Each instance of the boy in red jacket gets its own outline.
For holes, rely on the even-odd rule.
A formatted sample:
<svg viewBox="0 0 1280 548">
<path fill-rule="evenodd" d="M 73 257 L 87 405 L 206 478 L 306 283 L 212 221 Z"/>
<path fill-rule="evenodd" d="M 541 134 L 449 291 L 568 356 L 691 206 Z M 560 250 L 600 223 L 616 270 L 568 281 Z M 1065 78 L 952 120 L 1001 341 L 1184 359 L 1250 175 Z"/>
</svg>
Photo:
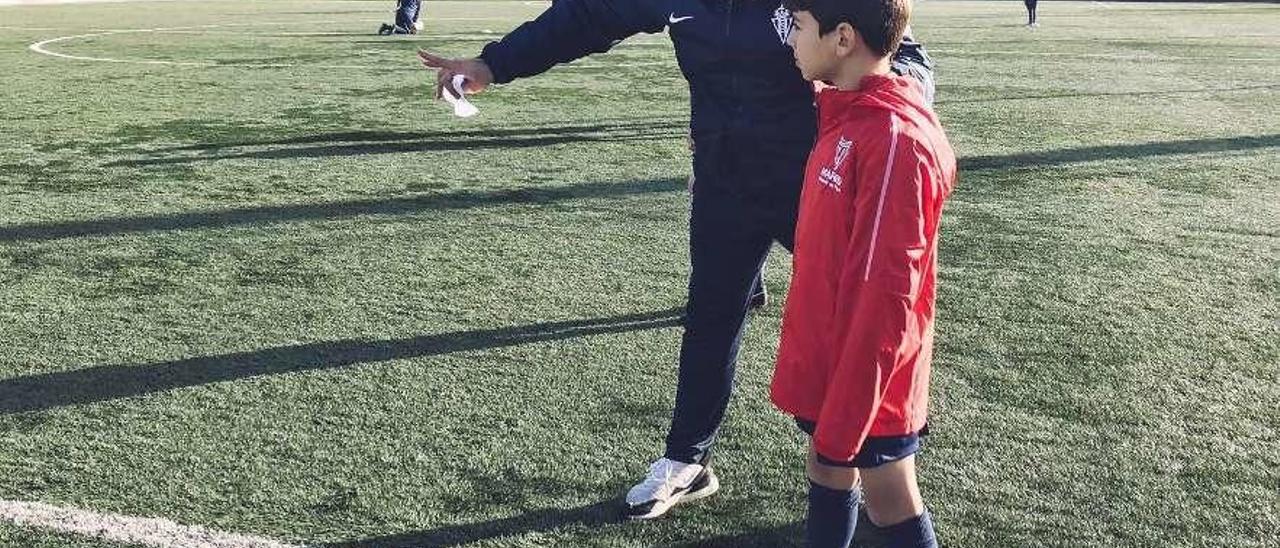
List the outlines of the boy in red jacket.
<svg viewBox="0 0 1280 548">
<path fill-rule="evenodd" d="M 818 135 L 807 164 L 795 237 L 793 275 L 784 313 L 782 337 L 771 392 L 772 401 L 812 436 L 806 468 L 810 486 L 806 533 L 809 547 L 847 547 L 857 523 L 859 500 L 865 495 L 866 518 L 889 546 L 937 547 L 931 520 L 924 507 L 915 476 L 914 455 L 925 432 L 929 371 L 932 352 L 938 228 L 943 202 L 955 184 L 956 158 L 918 83 L 890 73 L 889 59 L 910 19 L 910 0 L 785 0 L 795 23 L 789 40 L 804 78 L 817 82 Z"/>
</svg>

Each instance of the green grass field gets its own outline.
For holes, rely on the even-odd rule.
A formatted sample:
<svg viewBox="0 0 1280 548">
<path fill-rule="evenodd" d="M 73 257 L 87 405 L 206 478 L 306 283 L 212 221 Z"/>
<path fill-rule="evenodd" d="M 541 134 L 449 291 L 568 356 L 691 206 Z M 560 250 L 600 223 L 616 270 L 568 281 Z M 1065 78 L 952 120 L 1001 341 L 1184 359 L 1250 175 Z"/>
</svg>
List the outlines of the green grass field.
<svg viewBox="0 0 1280 548">
<path fill-rule="evenodd" d="M 326 546 L 798 546 L 804 505 L 801 434 L 766 399 L 781 314 L 777 303 L 753 317 L 740 359 L 738 386 L 716 459 L 723 492 L 653 523 L 620 523 L 614 511 L 621 495 L 659 453 L 672 402 L 687 263 L 687 91 L 665 36 L 636 36 L 609 53 L 477 96 L 481 116 L 459 121 L 430 97 L 415 48 L 465 56 L 544 8 L 519 2 L 430 2 L 425 35 L 395 39 L 372 35 L 393 1 L 269 1 L 0 7 L 0 499 L 47 502 Z M 1025 30 L 1020 2 L 930 2 L 917 6 L 916 33 L 937 59 L 938 110 L 961 157 L 961 181 L 945 212 L 931 436 L 921 458 L 923 487 L 945 547 L 1280 546 L 1280 5 L 1044 3 L 1039 31 Z M 114 546 L 107 542 L 0 523 L 2 546 Z M 767 265 L 771 291 L 784 294 L 790 261 L 779 248 Z"/>
</svg>

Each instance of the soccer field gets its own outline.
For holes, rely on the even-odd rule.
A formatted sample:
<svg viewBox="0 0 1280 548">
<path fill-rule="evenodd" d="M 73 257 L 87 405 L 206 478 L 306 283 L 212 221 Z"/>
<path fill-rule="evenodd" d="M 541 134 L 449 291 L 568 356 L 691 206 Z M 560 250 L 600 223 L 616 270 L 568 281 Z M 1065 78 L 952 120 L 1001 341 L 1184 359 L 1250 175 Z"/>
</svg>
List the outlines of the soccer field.
<svg viewBox="0 0 1280 548">
<path fill-rule="evenodd" d="M 619 498 L 660 453 L 672 402 L 687 268 L 688 93 L 665 35 L 637 35 L 609 52 L 473 97 L 481 115 L 463 120 L 429 97 L 432 75 L 417 65 L 415 49 L 465 56 L 546 8 L 541 2 L 427 2 L 424 35 L 375 37 L 394 1 L 207 1 L 0 7 L 0 546 L 128 546 L 14 518 L 29 503 L 172 522 L 309 546 L 799 546 L 805 501 L 802 434 L 766 398 L 780 328 L 780 298 L 751 317 L 738 367 L 738 384 L 715 460 L 722 491 L 649 524 L 619 521 Z M 1280 546 L 1280 5 L 1046 2 L 1038 30 L 1025 29 L 1022 3 L 929 1 L 917 5 L 915 31 L 937 60 L 938 111 L 960 156 L 960 181 L 944 215 L 930 435 L 919 461 L 923 489 L 944 547 Z M 785 295 L 790 258 L 777 247 L 766 268 L 772 294 Z"/>
</svg>

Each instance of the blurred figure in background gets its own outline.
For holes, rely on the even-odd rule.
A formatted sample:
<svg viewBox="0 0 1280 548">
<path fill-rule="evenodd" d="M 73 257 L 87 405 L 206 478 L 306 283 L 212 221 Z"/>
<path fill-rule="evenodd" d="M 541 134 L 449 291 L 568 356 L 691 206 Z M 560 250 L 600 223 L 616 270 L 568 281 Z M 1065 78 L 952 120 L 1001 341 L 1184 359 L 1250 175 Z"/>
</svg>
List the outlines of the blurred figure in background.
<svg viewBox="0 0 1280 548">
<path fill-rule="evenodd" d="M 421 13 L 421 5 L 420 0 L 399 0 L 395 14 L 395 24 L 383 24 L 378 31 L 378 35 L 407 34 L 417 34 L 423 27 L 420 17 Z"/>
</svg>

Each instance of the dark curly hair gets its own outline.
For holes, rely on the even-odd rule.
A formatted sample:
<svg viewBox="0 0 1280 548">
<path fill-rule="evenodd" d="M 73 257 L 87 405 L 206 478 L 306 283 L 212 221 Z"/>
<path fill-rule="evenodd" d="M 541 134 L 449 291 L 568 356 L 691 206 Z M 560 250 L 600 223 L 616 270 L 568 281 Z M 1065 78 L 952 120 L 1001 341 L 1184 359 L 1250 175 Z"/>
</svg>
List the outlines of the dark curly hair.
<svg viewBox="0 0 1280 548">
<path fill-rule="evenodd" d="M 855 28 L 869 48 L 880 56 L 888 56 L 896 50 L 909 23 L 911 12 L 911 0 L 783 0 L 783 6 L 792 12 L 803 11 L 809 12 L 818 22 L 820 34 L 826 34 L 832 31 L 842 22 L 848 23 Z"/>
</svg>

